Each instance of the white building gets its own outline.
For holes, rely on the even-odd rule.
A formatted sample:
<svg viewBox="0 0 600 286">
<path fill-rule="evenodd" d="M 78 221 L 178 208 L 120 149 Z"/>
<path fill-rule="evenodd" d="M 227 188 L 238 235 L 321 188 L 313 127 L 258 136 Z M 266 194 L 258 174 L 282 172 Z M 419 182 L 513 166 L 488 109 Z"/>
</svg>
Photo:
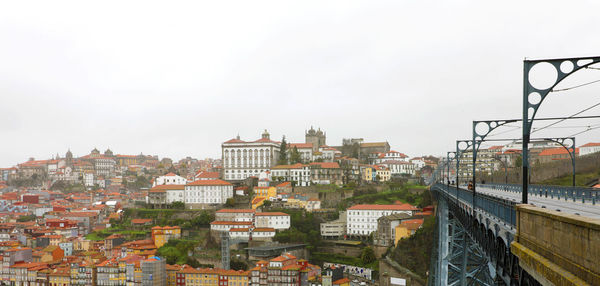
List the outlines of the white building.
<svg viewBox="0 0 600 286">
<path fill-rule="evenodd" d="M 346 225 L 347 221 L 346 212 L 341 212 L 339 217 L 336 221 L 325 222 L 320 224 L 320 233 L 322 237 L 327 238 L 342 238 L 346 233 Z"/>
<path fill-rule="evenodd" d="M 251 235 L 253 240 L 269 240 L 275 236 L 276 231 L 272 228 L 230 228 L 229 234 L 231 239 L 242 240 L 248 241 Z"/>
<path fill-rule="evenodd" d="M 222 209 L 215 212 L 215 221 L 235 221 L 254 222 L 255 210 L 251 209 Z"/>
<path fill-rule="evenodd" d="M 290 143 L 288 146 L 288 153 L 290 154 L 294 147 L 297 149 L 300 155 L 300 158 L 303 163 L 305 163 L 309 162 L 313 160 L 313 144 L 311 143 Z M 287 157 L 290 158 L 290 155 Z"/>
<path fill-rule="evenodd" d="M 239 136 L 235 138 L 222 143 L 222 157 L 225 180 L 243 180 L 252 176 L 258 176 L 260 172 L 268 170 L 276 164 L 279 156 L 280 142 L 270 140 L 270 134 L 265 130 L 261 138 L 255 141 L 246 141 L 240 140 Z"/>
<path fill-rule="evenodd" d="M 163 185 L 184 185 L 188 182 L 187 181 L 184 177 L 179 176 L 173 173 L 168 173 L 168 174 L 161 176 L 157 177 L 154 181 L 152 186 Z"/>
<path fill-rule="evenodd" d="M 184 202 L 184 193 L 185 185 L 164 185 L 164 189 L 166 194 L 166 204 L 170 204 L 174 202 Z"/>
<path fill-rule="evenodd" d="M 582 156 L 591 154 L 595 153 L 600 152 L 600 143 L 588 143 L 579 147 L 579 156 Z"/>
<path fill-rule="evenodd" d="M 404 154 L 397 151 L 391 150 L 385 153 L 375 153 L 369 154 L 369 159 L 371 162 L 371 164 L 379 164 L 385 161 L 391 160 L 396 161 L 407 161 L 408 156 Z"/>
<path fill-rule="evenodd" d="M 258 228 L 265 228 L 284 229 L 288 229 L 291 224 L 290 219 L 290 215 L 285 213 L 279 212 L 262 212 L 255 214 L 255 226 Z"/>
<path fill-rule="evenodd" d="M 419 209 L 409 204 L 379 205 L 356 205 L 347 209 L 347 234 L 352 235 L 365 236 L 377 230 L 378 219 L 383 216 L 399 213 L 404 213 L 412 216 Z"/>
<path fill-rule="evenodd" d="M 416 157 L 418 158 L 412 158 L 410 161 L 414 166 L 416 170 L 419 170 L 426 166 L 426 164 L 425 159 L 421 157 Z"/>
<path fill-rule="evenodd" d="M 94 165 L 96 172 L 97 175 L 101 175 L 106 177 L 110 177 L 114 175 L 116 162 L 113 158 L 102 156 L 100 157 L 94 158 Z"/>
<path fill-rule="evenodd" d="M 238 221 L 239 222 L 231 221 L 214 221 L 210 223 L 210 227 L 211 231 L 215 231 L 228 232 L 233 228 L 248 228 L 252 227 L 252 222 L 248 222 Z"/>
<path fill-rule="evenodd" d="M 90 187 L 94 186 L 95 181 L 94 178 L 94 174 L 91 172 L 87 172 L 83 174 L 83 178 L 84 184 L 86 187 Z"/>
<path fill-rule="evenodd" d="M 388 168 L 392 176 L 394 175 L 407 174 L 414 175 L 415 173 L 416 166 L 413 164 L 405 161 L 391 160 L 386 160 L 388 161 L 384 161 L 379 164 Z"/>
<path fill-rule="evenodd" d="M 231 183 L 221 180 L 198 180 L 185 185 L 184 195 L 185 203 L 188 204 L 224 204 L 228 198 L 233 197 L 233 186 Z"/>
<path fill-rule="evenodd" d="M 319 151 L 314 154 L 313 157 L 313 161 L 320 159 L 324 162 L 331 162 L 335 159 L 337 154 L 341 154 L 341 152 L 336 149 L 332 147 L 326 146 L 319 146 Z"/>
<path fill-rule="evenodd" d="M 292 165 L 280 165 L 274 166 L 271 170 L 271 174 L 274 179 L 281 181 L 292 181 L 296 182 L 296 186 L 310 186 L 311 182 L 311 169 L 309 165 L 306 165 L 299 163 Z"/>
<path fill-rule="evenodd" d="M 310 198 L 312 199 L 308 199 L 306 205 L 305 209 L 310 212 L 321 208 L 321 202 L 320 200 L 315 198 Z"/>
</svg>

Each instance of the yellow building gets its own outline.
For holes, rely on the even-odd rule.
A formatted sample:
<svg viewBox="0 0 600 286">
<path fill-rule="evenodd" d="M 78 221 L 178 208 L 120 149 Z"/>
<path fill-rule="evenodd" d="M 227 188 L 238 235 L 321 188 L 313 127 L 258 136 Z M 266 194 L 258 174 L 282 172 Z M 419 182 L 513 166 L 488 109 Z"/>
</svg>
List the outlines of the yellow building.
<svg viewBox="0 0 600 286">
<path fill-rule="evenodd" d="M 182 266 L 178 265 L 174 265 L 166 264 L 165 268 L 166 270 L 167 282 L 167 286 L 176 286 L 177 284 L 177 274 L 181 269 L 182 271 Z"/>
<path fill-rule="evenodd" d="M 375 170 L 374 169 L 372 166 L 364 165 L 359 169 L 361 170 L 362 180 L 367 181 L 373 181 L 375 176 L 374 175 Z"/>
<path fill-rule="evenodd" d="M 252 209 L 254 209 L 254 210 L 263 205 L 265 200 L 267 200 L 263 197 L 254 197 L 252 201 Z"/>
<path fill-rule="evenodd" d="M 152 237 L 156 248 L 160 248 L 161 247 L 165 244 L 171 239 L 179 239 L 181 236 L 181 228 L 178 226 L 172 226 L 174 227 L 169 226 L 159 227 L 161 226 L 156 226 L 152 228 Z"/>
<path fill-rule="evenodd" d="M 398 241 L 404 238 L 406 238 L 414 234 L 418 228 L 420 228 L 423 223 L 424 219 L 412 219 L 410 220 L 405 220 L 395 227 L 395 236 L 394 241 L 396 246 L 398 242 Z"/>
<path fill-rule="evenodd" d="M 286 206 L 292 208 L 305 208 L 307 203 L 306 201 L 302 200 L 299 199 L 293 196 L 289 196 L 286 202 Z"/>
<path fill-rule="evenodd" d="M 51 270 L 51 271 L 48 275 L 49 285 L 64 286 L 71 285 L 71 273 L 70 268 L 58 268 Z"/>
<path fill-rule="evenodd" d="M 188 266 L 179 271 L 180 275 L 184 275 L 185 285 L 195 286 L 220 286 L 224 285 L 247 286 L 249 285 L 249 271 L 245 271 L 227 270 L 215 268 L 204 268 L 196 269 Z"/>
<path fill-rule="evenodd" d="M 277 196 L 277 191 L 276 187 L 255 187 L 254 189 L 254 193 L 255 197 L 263 197 L 267 199 L 273 198 Z"/>
<path fill-rule="evenodd" d="M 73 250 L 76 252 L 89 251 L 91 247 L 93 241 L 81 238 L 76 239 L 78 240 L 73 241 Z"/>
<path fill-rule="evenodd" d="M 391 177 L 391 171 L 387 168 L 384 166 L 374 166 L 374 167 L 376 171 L 376 177 L 377 181 L 381 182 L 385 182 L 390 181 Z"/>
</svg>

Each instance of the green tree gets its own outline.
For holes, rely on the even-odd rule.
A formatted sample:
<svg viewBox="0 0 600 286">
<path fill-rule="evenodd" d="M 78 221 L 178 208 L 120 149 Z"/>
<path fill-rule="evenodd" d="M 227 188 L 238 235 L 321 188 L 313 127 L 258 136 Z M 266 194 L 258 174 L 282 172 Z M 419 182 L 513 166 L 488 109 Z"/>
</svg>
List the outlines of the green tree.
<svg viewBox="0 0 600 286">
<path fill-rule="evenodd" d="M 361 259 L 364 264 L 369 264 L 375 261 L 376 260 L 376 256 L 374 251 L 371 247 L 367 247 L 365 248 L 364 248 L 361 255 Z"/>
<path fill-rule="evenodd" d="M 26 222 L 35 220 L 37 218 L 36 216 L 32 214 L 33 215 L 20 216 L 17 218 L 17 222 Z"/>
<path fill-rule="evenodd" d="M 211 223 L 214 219 L 214 216 L 212 215 L 207 211 L 203 211 L 199 216 L 194 217 L 191 221 L 192 225 L 198 227 L 205 227 L 210 225 L 210 221 Z"/>
<path fill-rule="evenodd" d="M 234 207 L 235 205 L 235 199 L 233 198 L 228 198 L 226 201 L 225 206 L 228 207 Z"/>
<path fill-rule="evenodd" d="M 184 203 L 179 201 L 174 201 L 176 202 L 171 203 L 171 209 L 185 209 L 185 205 Z"/>
<path fill-rule="evenodd" d="M 285 139 L 285 135 L 284 137 L 283 135 L 280 147 L 278 163 L 278 165 L 284 165 L 288 164 L 287 149 L 287 143 Z"/>
<path fill-rule="evenodd" d="M 294 164 L 302 162 L 301 161 L 301 157 L 300 153 L 297 148 L 298 147 L 294 146 L 290 153 L 290 164 Z"/>
<path fill-rule="evenodd" d="M 272 203 L 270 200 L 266 200 L 263 202 L 263 206 L 268 208 L 269 207 L 273 204 Z"/>
</svg>

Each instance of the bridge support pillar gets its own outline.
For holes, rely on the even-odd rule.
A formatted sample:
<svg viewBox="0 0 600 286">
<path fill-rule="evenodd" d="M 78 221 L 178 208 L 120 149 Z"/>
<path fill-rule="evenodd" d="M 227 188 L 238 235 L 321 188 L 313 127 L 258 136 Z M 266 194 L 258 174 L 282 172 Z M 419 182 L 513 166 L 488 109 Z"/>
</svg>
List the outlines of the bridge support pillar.
<svg viewBox="0 0 600 286">
<path fill-rule="evenodd" d="M 437 217 L 438 227 L 438 260 L 435 264 L 436 269 L 434 271 L 435 285 L 496 285 L 490 273 L 489 259 L 477 242 L 472 238 L 468 231 L 464 226 L 470 224 L 470 219 L 467 213 L 462 211 L 444 196 L 439 196 Z"/>
</svg>

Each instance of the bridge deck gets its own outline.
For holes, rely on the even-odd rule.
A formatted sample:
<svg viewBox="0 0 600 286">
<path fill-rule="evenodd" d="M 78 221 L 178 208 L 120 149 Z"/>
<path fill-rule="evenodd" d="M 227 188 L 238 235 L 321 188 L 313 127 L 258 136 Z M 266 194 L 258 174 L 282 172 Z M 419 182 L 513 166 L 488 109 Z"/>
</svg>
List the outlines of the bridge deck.
<svg viewBox="0 0 600 286">
<path fill-rule="evenodd" d="M 600 204 L 594 205 L 590 203 L 574 202 L 570 200 L 563 200 L 541 197 L 530 194 L 528 196 L 529 203 L 539 207 L 544 207 L 551 210 L 558 210 L 565 213 L 576 214 L 587 217 L 600 219 Z M 477 192 L 504 199 L 517 202 L 521 202 L 521 193 L 509 192 L 478 185 L 477 188 Z"/>
</svg>

